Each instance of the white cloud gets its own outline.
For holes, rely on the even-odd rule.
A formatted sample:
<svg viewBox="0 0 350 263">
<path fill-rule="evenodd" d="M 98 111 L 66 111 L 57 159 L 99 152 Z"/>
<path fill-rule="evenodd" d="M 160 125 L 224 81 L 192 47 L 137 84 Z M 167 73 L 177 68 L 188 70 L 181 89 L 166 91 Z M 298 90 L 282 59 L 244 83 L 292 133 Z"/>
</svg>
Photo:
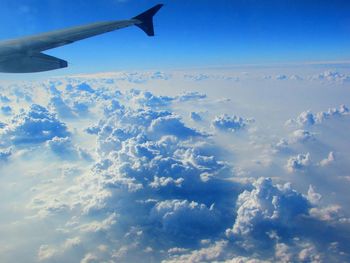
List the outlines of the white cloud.
<svg viewBox="0 0 350 263">
<path fill-rule="evenodd" d="M 308 213 L 309 204 L 306 198 L 291 188 L 290 184 L 280 185 L 276 186 L 272 184 L 272 180 L 268 178 L 259 178 L 254 184 L 254 189 L 250 191 L 245 190 L 244 192 L 239 195 L 237 202 L 237 216 L 232 228 L 226 230 L 226 235 L 229 237 L 235 238 L 235 236 L 246 235 L 251 235 L 258 239 L 260 235 L 265 236 L 268 231 L 272 229 L 279 229 L 282 235 L 287 229 L 292 227 L 291 222 L 296 222 L 297 216 L 309 214 Z"/>
<path fill-rule="evenodd" d="M 314 139 L 314 135 L 308 131 L 300 129 L 295 131 L 294 131 L 292 135 L 292 142 L 299 142 L 301 143 L 309 141 Z"/>
<path fill-rule="evenodd" d="M 212 262 L 220 260 L 224 253 L 225 255 L 225 250 L 227 245 L 227 241 L 217 241 L 216 243 L 208 247 L 197 250 L 191 251 L 192 252 L 187 254 L 181 255 L 173 255 L 167 260 L 162 261 L 165 263 L 176 263 L 174 262 L 182 263 L 189 262 L 193 263 L 206 262 Z"/>
<path fill-rule="evenodd" d="M 332 152 L 329 152 L 328 157 L 324 159 L 319 162 L 319 165 L 323 167 L 326 166 L 327 166 L 335 162 L 336 159 L 335 156 L 334 152 L 330 151 Z"/>
<path fill-rule="evenodd" d="M 0 222 L 0 230 L 11 239 L 0 239 L 0 247 L 9 247 L 0 257 L 0 261 L 9 262 L 15 258 L 15 251 L 30 251 L 34 258 L 26 258 L 26 262 L 44 261 L 75 262 L 137 262 L 141 260 L 161 262 L 291 262 L 319 260 L 330 262 L 334 259 L 348 262 L 347 216 L 347 198 L 338 182 L 332 174 L 343 176 L 348 167 L 346 118 L 349 114 L 345 106 L 317 113 L 305 112 L 292 121 L 294 130 L 282 127 L 286 116 L 295 116 L 301 109 L 314 108 L 324 109 L 328 105 L 340 105 L 345 83 L 337 82 L 337 94 L 316 81 L 311 83 L 304 72 L 284 72 L 276 71 L 266 73 L 284 80 L 279 82 L 275 77 L 265 80 L 260 79 L 265 72 L 226 72 L 184 74 L 176 72 L 102 73 L 95 76 L 67 77 L 29 85 L 25 88 L 21 85 L 0 89 L 5 104 L 11 107 L 12 115 L 3 118 L 1 128 L 2 147 L 0 153 L 2 161 L 1 198 L 9 202 L 1 204 L 4 214 Z M 249 127 L 248 136 L 233 136 L 229 133 L 203 134 L 214 126 L 216 130 L 235 131 Z M 178 90 L 169 91 L 162 86 L 167 81 L 184 89 L 201 91 L 179 94 Z M 222 113 L 234 111 L 254 116 L 257 122 L 249 128 L 251 120 Z M 288 174 L 288 170 L 293 172 L 306 171 L 311 176 L 303 177 Z M 37 240 L 28 240 L 22 236 L 36 232 Z M 236 86 L 234 94 L 227 94 L 226 88 L 232 88 L 232 80 Z M 193 121 L 190 112 L 201 115 L 201 121 Z M 292 74 L 304 79 L 295 86 Z M 273 100 L 277 93 L 289 100 Z M 91 155 L 88 162 L 81 161 L 84 154 Z M 217 81 L 217 89 L 212 89 L 212 81 Z M 322 103 L 315 100 L 322 95 L 325 99 Z M 312 94 L 315 98 L 312 105 L 308 99 Z M 337 152 L 336 165 L 329 165 L 335 158 Z M 316 160 L 314 165 L 309 156 Z M 52 221 L 58 227 L 52 228 Z"/>
<path fill-rule="evenodd" d="M 350 76 L 346 75 L 336 71 L 332 71 L 328 70 L 329 71 L 326 71 L 317 75 L 314 75 L 312 78 L 312 79 L 317 80 L 335 82 L 346 82 L 350 80 Z"/>
<path fill-rule="evenodd" d="M 50 113 L 46 108 L 39 105 L 33 104 L 28 112 L 24 111 L 18 115 L 14 116 L 10 123 L 2 130 L 2 138 L 12 142 L 13 145 L 31 144 L 42 143 L 49 140 L 53 139 L 55 137 L 65 137 L 70 135 L 65 124 L 59 121 L 54 114 Z"/>
<path fill-rule="evenodd" d="M 307 197 L 310 202 L 311 203 L 315 205 L 319 204 L 320 199 L 321 201 L 322 195 L 318 193 L 317 193 L 312 185 L 309 185 L 309 188 L 307 193 Z"/>
<path fill-rule="evenodd" d="M 38 257 L 39 261 L 48 260 L 52 258 L 57 252 L 57 250 L 47 245 L 41 245 L 38 252 Z"/>
<path fill-rule="evenodd" d="M 201 136 L 203 135 L 199 132 L 191 128 L 186 127 L 180 120 L 180 118 L 176 116 L 164 116 L 153 120 L 149 128 L 150 132 L 154 135 L 159 136 L 159 134 L 164 135 L 173 135 L 179 138 L 185 138 L 192 137 Z"/>
<path fill-rule="evenodd" d="M 309 127 L 316 124 L 320 124 L 324 122 L 326 120 L 338 117 L 343 117 L 348 116 L 350 115 L 349 110 L 346 106 L 342 104 L 337 108 L 330 108 L 326 111 L 322 111 L 318 112 L 315 114 L 310 111 L 310 110 L 302 112 L 296 119 L 291 119 L 286 122 L 286 126 L 295 124 L 300 127 Z"/>
<path fill-rule="evenodd" d="M 157 203 L 151 211 L 151 215 L 152 219 L 159 221 L 165 231 L 170 233 L 174 235 L 195 235 L 202 235 L 209 230 L 214 225 L 218 224 L 218 218 L 213 204 L 209 207 L 203 204 L 198 203 L 193 201 L 189 202 L 188 200 L 166 200 Z"/>
<path fill-rule="evenodd" d="M 235 115 L 231 116 L 224 114 L 225 115 L 216 116 L 214 120 L 212 122 L 213 127 L 214 127 L 219 130 L 233 132 L 235 132 L 244 128 L 245 128 L 249 121 Z"/>
<path fill-rule="evenodd" d="M 286 165 L 286 169 L 291 173 L 299 171 L 302 171 L 309 167 L 311 164 L 310 153 L 305 153 L 307 154 L 299 154 L 296 156 L 291 157 L 288 161 Z"/>
</svg>

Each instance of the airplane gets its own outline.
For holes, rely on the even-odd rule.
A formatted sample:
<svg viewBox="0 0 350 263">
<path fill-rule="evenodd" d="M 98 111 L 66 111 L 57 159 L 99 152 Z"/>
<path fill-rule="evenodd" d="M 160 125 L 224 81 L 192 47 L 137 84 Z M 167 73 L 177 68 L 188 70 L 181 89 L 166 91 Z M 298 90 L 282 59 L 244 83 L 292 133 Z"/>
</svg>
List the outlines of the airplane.
<svg viewBox="0 0 350 263">
<path fill-rule="evenodd" d="M 100 22 L 59 30 L 21 38 L 2 41 L 0 43 L 0 72 L 7 73 L 27 73 L 40 72 L 54 70 L 68 67 L 68 62 L 64 60 L 42 53 L 44 51 L 66 45 L 84 39 L 123 28 L 135 25 L 144 31 L 149 36 L 154 36 L 153 16 L 154 16 L 164 4 L 159 4 L 131 19 L 127 20 Z"/>
</svg>

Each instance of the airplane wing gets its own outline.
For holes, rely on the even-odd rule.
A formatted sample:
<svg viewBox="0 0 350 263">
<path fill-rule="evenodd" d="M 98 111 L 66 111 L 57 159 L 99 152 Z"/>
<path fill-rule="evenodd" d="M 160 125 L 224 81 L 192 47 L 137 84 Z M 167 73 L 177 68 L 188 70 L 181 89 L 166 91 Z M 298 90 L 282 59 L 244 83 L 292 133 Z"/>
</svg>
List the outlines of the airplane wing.
<svg viewBox="0 0 350 263">
<path fill-rule="evenodd" d="M 0 62 L 0 72 L 7 73 L 29 73 L 46 71 L 58 69 L 67 67 L 68 65 L 67 61 L 45 54 L 41 53 L 33 53 L 31 54 L 17 54 L 4 57 L 1 57 Z"/>
<path fill-rule="evenodd" d="M 17 39 L 4 41 L 0 42 L 0 72 L 15 73 L 22 73 L 46 71 L 56 69 L 67 67 L 68 63 L 63 60 L 41 53 L 43 51 L 54 48 L 73 43 L 80 40 L 119 29 L 135 25 L 144 31 L 149 36 L 154 36 L 153 17 L 163 5 L 159 4 L 132 19 L 126 20 L 105 22 L 101 22 L 60 30 L 54 31 L 33 36 L 25 37 Z"/>
</svg>

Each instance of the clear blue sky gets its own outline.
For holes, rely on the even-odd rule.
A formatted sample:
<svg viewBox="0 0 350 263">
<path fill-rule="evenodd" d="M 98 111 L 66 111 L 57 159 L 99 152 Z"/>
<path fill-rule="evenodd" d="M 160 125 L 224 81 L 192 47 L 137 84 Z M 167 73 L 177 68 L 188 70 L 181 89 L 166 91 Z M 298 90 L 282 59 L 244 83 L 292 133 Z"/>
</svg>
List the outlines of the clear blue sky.
<svg viewBox="0 0 350 263">
<path fill-rule="evenodd" d="M 350 60 L 350 1 L 332 0 L 325 1 L 319 0 L 236 0 L 175 0 L 171 1 L 135 0 L 100 0 L 96 1 L 76 0 L 0 0 L 0 38 L 5 39 L 98 21 L 129 18 L 160 2 L 166 4 L 155 19 L 157 37 L 149 38 L 136 27 L 121 30 L 46 52 L 69 61 L 71 68 L 65 72 L 88 72 L 126 69 L 173 68 L 199 67 L 278 62 Z"/>
</svg>

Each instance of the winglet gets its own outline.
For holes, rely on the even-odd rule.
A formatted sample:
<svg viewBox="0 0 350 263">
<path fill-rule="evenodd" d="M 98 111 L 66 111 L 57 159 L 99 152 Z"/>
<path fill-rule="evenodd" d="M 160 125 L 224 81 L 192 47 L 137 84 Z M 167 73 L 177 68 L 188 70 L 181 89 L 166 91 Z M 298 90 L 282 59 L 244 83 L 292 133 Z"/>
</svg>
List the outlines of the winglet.
<svg viewBox="0 0 350 263">
<path fill-rule="evenodd" d="M 133 19 L 138 20 L 141 22 L 137 24 L 134 24 L 139 27 L 141 29 L 149 36 L 154 36 L 154 35 L 153 16 L 156 14 L 163 5 L 164 4 L 159 4 L 153 7 L 141 14 L 133 18 Z"/>
</svg>

